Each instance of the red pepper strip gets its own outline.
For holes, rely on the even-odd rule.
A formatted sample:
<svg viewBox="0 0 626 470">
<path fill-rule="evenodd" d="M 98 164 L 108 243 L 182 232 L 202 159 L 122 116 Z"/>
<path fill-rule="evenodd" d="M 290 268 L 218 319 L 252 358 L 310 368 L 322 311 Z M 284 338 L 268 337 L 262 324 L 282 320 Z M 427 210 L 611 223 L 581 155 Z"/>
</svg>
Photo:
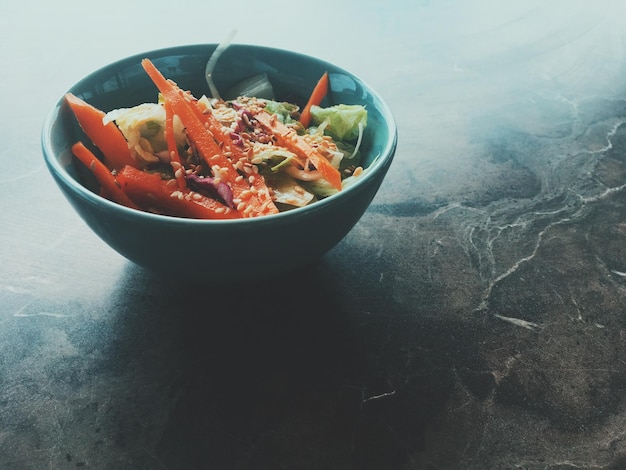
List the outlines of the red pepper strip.
<svg viewBox="0 0 626 470">
<path fill-rule="evenodd" d="M 203 111 L 198 104 L 197 100 L 191 101 L 191 103 L 199 119 L 205 123 L 205 127 L 209 129 L 223 145 L 223 149 L 230 152 L 232 155 L 230 159 L 236 166 L 237 162 L 242 162 L 245 168 L 249 168 L 252 173 L 247 177 L 250 185 L 256 191 L 255 196 L 259 202 L 253 206 L 252 215 L 254 216 L 274 214 L 279 212 L 270 194 L 269 189 L 263 176 L 253 171 L 251 165 L 244 165 L 249 162 L 249 159 L 243 152 L 241 148 L 233 144 L 232 139 L 224 130 L 221 124 L 211 110 Z"/>
<path fill-rule="evenodd" d="M 185 169 L 182 164 L 175 138 L 173 123 L 174 115 L 171 104 L 168 100 L 165 100 L 164 106 L 166 115 L 165 126 L 165 137 L 171 161 L 170 161 L 179 189 L 186 189 L 187 187 L 185 176 Z"/>
<path fill-rule="evenodd" d="M 105 197 L 119 204 L 136 209 L 140 209 L 138 205 L 132 201 L 126 193 L 122 189 L 116 181 L 114 176 L 108 168 L 81 142 L 78 142 L 72 146 L 72 152 L 93 174 L 100 185 L 101 189 L 101 194 Z"/>
<path fill-rule="evenodd" d="M 300 163 L 304 166 L 308 160 L 321 174 L 330 184 L 338 190 L 342 190 L 341 176 L 340 172 L 330 164 L 330 162 L 293 130 L 279 121 L 276 116 L 262 110 L 253 116 L 264 128 L 275 136 L 279 145 L 286 148 L 302 159 Z"/>
<path fill-rule="evenodd" d="M 220 179 L 231 187 L 238 212 L 245 217 L 254 217 L 255 211 L 259 212 L 261 205 L 258 199 L 250 189 L 250 185 L 247 179 L 240 176 L 237 170 L 223 152 L 214 135 L 204 125 L 203 121 L 199 119 L 194 108 L 187 100 L 182 90 L 172 82 L 165 78 L 149 59 L 142 59 L 142 66 L 166 100 L 170 101 L 173 110 L 179 117 L 186 129 L 187 135 L 202 158 L 208 166 Z"/>
<path fill-rule="evenodd" d="M 328 93 L 329 81 L 328 73 L 326 71 L 319 80 L 313 90 L 300 116 L 300 122 L 305 128 L 309 127 L 311 119 L 310 111 L 312 106 L 319 106 L 323 99 Z"/>
<path fill-rule="evenodd" d="M 240 217 L 238 212 L 216 200 L 187 189 L 183 190 L 178 189 L 176 185 L 169 185 L 167 181 L 161 179 L 161 175 L 148 173 L 130 166 L 125 166 L 117 175 L 117 180 L 125 192 L 136 202 L 147 210 L 151 209 L 166 215 L 199 219 L 232 219 Z"/>
<path fill-rule="evenodd" d="M 134 158 L 132 156 L 126 140 L 122 133 L 113 121 L 103 125 L 103 120 L 105 113 L 72 94 L 67 92 L 65 99 L 75 116 L 80 126 L 88 137 L 98 148 L 102 152 L 106 165 L 110 170 L 122 168 L 125 165 L 136 165 Z"/>
</svg>

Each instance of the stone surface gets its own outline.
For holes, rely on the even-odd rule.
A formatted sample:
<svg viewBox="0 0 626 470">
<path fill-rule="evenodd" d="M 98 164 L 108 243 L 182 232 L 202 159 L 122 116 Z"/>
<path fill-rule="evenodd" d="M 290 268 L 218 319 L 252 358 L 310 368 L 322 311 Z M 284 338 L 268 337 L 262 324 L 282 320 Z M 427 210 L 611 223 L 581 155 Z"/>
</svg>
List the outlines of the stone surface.
<svg viewBox="0 0 626 470">
<path fill-rule="evenodd" d="M 310 14 L 311 25 L 325 21 L 336 36 L 304 36 L 293 14 L 271 0 L 267 6 L 285 27 L 258 37 L 256 3 L 233 7 L 233 24 L 221 24 L 213 32 L 185 30 L 154 36 L 172 20 L 165 6 L 155 5 L 148 14 L 141 2 L 94 17 L 77 1 L 61 10 L 49 3 L 32 12 L 26 4 L 5 5 L 0 16 L 0 50 L 10 73 L 2 90 L 0 169 L 0 468 L 10 470 L 85 468 L 98 469 L 509 469 L 626 468 L 626 316 L 626 112 L 624 6 L 619 2 L 514 2 L 496 6 L 486 0 L 401 2 L 383 7 L 374 2 L 320 3 Z M 247 286 L 223 288 L 155 277 L 119 257 L 89 232 L 56 189 L 41 160 L 38 138 L 42 117 L 59 94 L 84 74 L 122 56 L 171 44 L 220 41 L 233 26 L 239 28 L 239 41 L 291 48 L 327 59 L 358 73 L 387 99 L 399 123 L 399 150 L 387 180 L 368 212 L 348 236 L 316 265 L 297 273 Z M 200 16 L 228 17 L 230 6 L 192 5 Z M 27 20 L 48 37 L 44 44 L 20 26 Z M 125 29 L 125 37 L 88 32 Z M 150 24 L 135 21 L 144 13 Z"/>
</svg>

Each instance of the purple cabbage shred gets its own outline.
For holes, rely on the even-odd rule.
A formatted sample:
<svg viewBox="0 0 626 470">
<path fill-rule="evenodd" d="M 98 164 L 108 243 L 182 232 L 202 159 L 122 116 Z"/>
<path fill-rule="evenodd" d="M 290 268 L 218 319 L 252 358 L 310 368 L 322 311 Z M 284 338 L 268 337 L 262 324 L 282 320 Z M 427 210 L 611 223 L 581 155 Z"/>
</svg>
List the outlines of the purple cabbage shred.
<svg viewBox="0 0 626 470">
<path fill-rule="evenodd" d="M 214 178 L 210 177 L 202 177 L 195 174 L 190 174 L 185 177 L 191 187 L 206 194 L 215 199 L 221 199 L 229 208 L 234 208 L 232 189 L 225 183 L 221 182 L 216 183 Z"/>
<path fill-rule="evenodd" d="M 243 145 L 243 140 L 239 134 L 235 132 L 232 132 L 230 135 L 234 145 L 242 147 Z"/>
</svg>

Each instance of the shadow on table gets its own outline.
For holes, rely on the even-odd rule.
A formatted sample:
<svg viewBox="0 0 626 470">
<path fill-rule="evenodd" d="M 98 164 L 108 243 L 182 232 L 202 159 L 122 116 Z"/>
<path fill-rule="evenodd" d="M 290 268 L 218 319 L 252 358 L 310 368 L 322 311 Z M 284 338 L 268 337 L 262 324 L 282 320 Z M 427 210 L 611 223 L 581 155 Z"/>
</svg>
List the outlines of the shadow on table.
<svg viewBox="0 0 626 470">
<path fill-rule="evenodd" d="M 423 446 L 429 422 L 443 409 L 455 386 L 448 346 L 453 346 L 447 326 L 399 308 L 376 273 L 365 266 L 339 266 L 328 258 L 317 264 L 278 279 L 242 286 L 211 286 L 161 279 L 129 264 L 118 301 L 116 337 L 107 353 L 114 373 L 122 375 L 133 390 L 133 417 L 126 416 L 116 433 L 130 459 L 139 459 L 136 448 L 153 448 L 158 461 L 168 468 L 199 468 L 397 469 L 408 463 Z"/>
</svg>

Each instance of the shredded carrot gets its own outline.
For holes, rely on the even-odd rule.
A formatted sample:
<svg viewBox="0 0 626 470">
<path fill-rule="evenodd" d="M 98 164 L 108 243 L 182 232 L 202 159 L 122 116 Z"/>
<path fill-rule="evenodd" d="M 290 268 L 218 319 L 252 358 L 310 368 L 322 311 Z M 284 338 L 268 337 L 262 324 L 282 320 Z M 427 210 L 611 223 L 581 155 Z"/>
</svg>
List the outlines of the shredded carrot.
<svg viewBox="0 0 626 470">
<path fill-rule="evenodd" d="M 319 80 L 313 90 L 300 116 L 300 122 L 305 128 L 309 127 L 311 119 L 311 115 L 310 113 L 312 106 L 319 106 L 322 101 L 328 92 L 329 82 L 329 77 L 326 71 Z"/>
<path fill-rule="evenodd" d="M 72 147 L 72 152 L 81 162 L 85 166 L 91 171 L 100 185 L 102 195 L 118 203 L 135 209 L 139 209 L 138 205 L 132 201 L 126 193 L 121 189 L 114 176 L 108 168 L 81 142 L 77 142 Z"/>
<path fill-rule="evenodd" d="M 106 166 L 110 169 L 118 169 L 126 165 L 136 165 L 132 156 L 126 140 L 119 128 L 112 121 L 104 125 L 103 120 L 105 116 L 104 112 L 81 99 L 71 93 L 66 93 L 65 99 L 75 116 L 80 126 L 87 136 L 102 153 L 105 161 Z"/>
<path fill-rule="evenodd" d="M 235 201 L 239 201 L 237 205 L 237 209 L 243 217 L 253 217 L 267 211 L 267 204 L 261 203 L 257 195 L 250 191 L 250 184 L 248 179 L 239 177 L 241 176 L 231 161 L 225 154 L 217 138 L 222 136 L 216 136 L 205 126 L 203 121 L 197 114 L 198 110 L 189 102 L 194 100 L 171 81 L 165 78 L 149 59 L 143 59 L 141 63 L 144 69 L 166 100 L 170 101 L 172 109 L 179 117 L 186 129 L 187 135 L 202 158 L 210 169 L 217 170 L 217 175 L 220 179 L 231 187 Z M 245 210 L 251 206 L 253 210 Z"/>
<path fill-rule="evenodd" d="M 170 186 L 166 180 L 162 180 L 159 174 L 146 172 L 127 165 L 117 175 L 117 180 L 125 192 L 142 207 L 146 210 L 155 210 L 166 215 L 203 219 L 226 219 L 239 218 L 239 213 L 217 200 L 186 189 L 178 189 L 176 185 Z"/>
<path fill-rule="evenodd" d="M 240 147 L 234 145 L 230 136 L 226 134 L 223 127 L 213 113 L 209 110 L 203 112 L 199 105 L 198 101 L 193 101 L 189 104 L 193 106 L 199 119 L 203 121 L 206 127 L 210 130 L 220 143 L 225 151 L 230 152 L 231 156 L 229 159 L 235 165 L 239 162 L 245 163 L 249 160 Z M 279 212 L 272 198 L 264 176 L 258 173 L 247 177 L 249 185 L 255 190 L 255 196 L 258 200 L 258 205 L 254 206 L 251 212 L 253 216 L 274 214 Z"/>
</svg>

